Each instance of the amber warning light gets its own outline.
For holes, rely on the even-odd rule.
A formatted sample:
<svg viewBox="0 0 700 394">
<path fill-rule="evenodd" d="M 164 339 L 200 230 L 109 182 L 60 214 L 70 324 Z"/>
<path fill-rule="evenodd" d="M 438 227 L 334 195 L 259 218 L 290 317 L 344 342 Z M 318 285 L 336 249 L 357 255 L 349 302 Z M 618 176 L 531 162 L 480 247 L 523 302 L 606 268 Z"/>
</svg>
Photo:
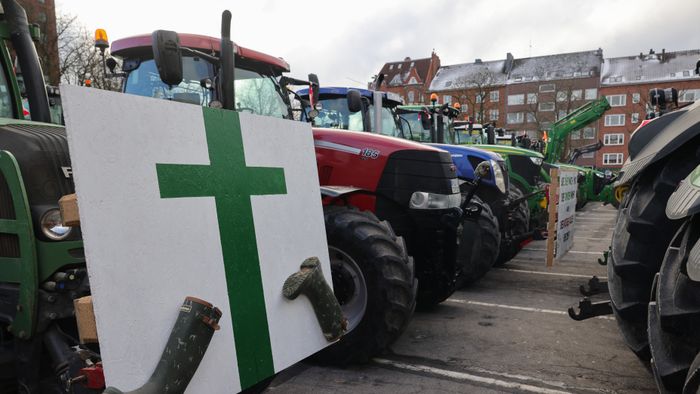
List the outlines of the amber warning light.
<svg viewBox="0 0 700 394">
<path fill-rule="evenodd" d="M 105 49 L 109 47 L 109 43 L 107 34 L 105 30 L 103 29 L 97 29 L 95 32 L 95 47 L 99 48 L 103 53 Z"/>
</svg>

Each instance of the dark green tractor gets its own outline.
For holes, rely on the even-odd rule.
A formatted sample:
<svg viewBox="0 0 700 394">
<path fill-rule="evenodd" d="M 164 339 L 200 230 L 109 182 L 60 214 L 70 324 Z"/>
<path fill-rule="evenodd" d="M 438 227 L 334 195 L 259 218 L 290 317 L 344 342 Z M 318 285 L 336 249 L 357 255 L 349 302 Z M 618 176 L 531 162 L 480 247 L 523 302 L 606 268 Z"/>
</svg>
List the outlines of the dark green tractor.
<svg viewBox="0 0 700 394">
<path fill-rule="evenodd" d="M 3 17 L 0 21 L 0 60 L 4 71 L 0 77 L 0 392 L 65 392 L 71 385 L 70 379 L 97 357 L 96 353 L 78 343 L 74 315 L 73 300 L 89 293 L 89 289 L 80 230 L 63 225 L 58 203 L 60 197 L 74 192 L 65 128 L 51 124 L 51 112 L 43 75 L 32 39 L 38 32 L 30 32 L 25 12 L 14 0 L 2 0 Z M 20 92 L 10 55 L 10 44 L 23 73 L 24 91 Z M 31 120 L 25 120 L 22 104 L 22 92 L 27 98 Z M 72 392 L 81 392 L 82 386 L 74 383 Z"/>
</svg>

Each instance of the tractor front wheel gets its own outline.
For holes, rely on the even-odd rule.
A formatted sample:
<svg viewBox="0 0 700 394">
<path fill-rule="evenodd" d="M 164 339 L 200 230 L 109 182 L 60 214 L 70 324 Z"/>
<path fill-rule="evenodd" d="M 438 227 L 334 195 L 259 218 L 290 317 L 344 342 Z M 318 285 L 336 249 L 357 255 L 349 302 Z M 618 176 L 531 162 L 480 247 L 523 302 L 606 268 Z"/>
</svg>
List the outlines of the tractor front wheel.
<svg viewBox="0 0 700 394">
<path fill-rule="evenodd" d="M 396 236 L 388 223 L 377 218 L 373 213 L 342 206 L 329 206 L 324 208 L 324 215 L 335 295 L 348 322 L 347 333 L 336 343 L 323 350 L 315 356 L 316 361 L 326 364 L 344 365 L 364 362 L 383 351 L 398 338 L 410 321 L 415 308 L 417 285 L 415 277 L 413 259 L 408 255 L 403 239 Z"/>
<path fill-rule="evenodd" d="M 527 200 L 522 200 L 517 206 L 510 209 L 508 213 L 506 221 L 508 225 L 503 234 L 505 234 L 505 239 L 502 239 L 499 253 L 495 265 L 500 267 L 516 256 L 521 249 L 522 237 L 529 232 L 530 212 Z M 509 201 L 514 201 L 524 197 L 523 192 L 516 186 L 511 183 L 509 187 Z"/>
<path fill-rule="evenodd" d="M 459 239 L 459 245 L 457 263 L 461 271 L 458 280 L 462 285 L 467 285 L 475 282 L 485 275 L 493 266 L 499 253 L 501 238 L 498 222 L 489 205 L 474 194 L 469 206 L 480 208 L 480 213 L 477 218 L 464 220 L 462 224 L 462 229 Z"/>
</svg>

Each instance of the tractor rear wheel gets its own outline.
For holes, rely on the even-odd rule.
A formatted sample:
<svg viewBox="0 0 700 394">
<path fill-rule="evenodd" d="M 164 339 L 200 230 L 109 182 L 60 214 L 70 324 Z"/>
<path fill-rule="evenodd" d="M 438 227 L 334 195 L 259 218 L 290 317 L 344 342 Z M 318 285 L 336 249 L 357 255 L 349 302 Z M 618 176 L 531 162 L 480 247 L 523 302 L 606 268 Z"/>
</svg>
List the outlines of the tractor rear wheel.
<svg viewBox="0 0 700 394">
<path fill-rule="evenodd" d="M 507 220 L 508 226 L 503 233 L 506 237 L 502 240 L 499 253 L 495 265 L 500 267 L 516 256 L 521 249 L 521 238 L 529 232 L 530 212 L 527 200 L 523 200 L 515 207 L 509 211 Z M 524 194 L 521 189 L 511 183 L 509 187 L 509 201 L 514 201 L 523 198 Z"/>
<path fill-rule="evenodd" d="M 386 221 L 380 221 L 373 213 L 344 206 L 324 206 L 324 216 L 330 257 L 334 291 L 344 315 L 348 320 L 347 333 L 336 343 L 316 354 L 315 359 L 321 363 L 340 365 L 364 362 L 383 351 L 398 338 L 410 321 L 415 308 L 417 285 L 415 277 L 413 259 L 408 255 L 403 239 L 396 236 L 391 227 Z"/>
<path fill-rule="evenodd" d="M 649 346 L 647 332 L 648 306 L 653 279 L 660 267 L 668 245 L 681 223 L 668 219 L 665 213 L 666 202 L 678 184 L 699 162 L 694 150 L 689 149 L 675 153 L 667 162 L 658 163 L 641 174 L 637 178 L 621 204 L 613 233 L 611 261 L 608 265 L 608 285 L 614 314 L 624 340 L 630 349 L 644 362 L 649 362 Z"/>
<path fill-rule="evenodd" d="M 682 390 L 691 365 L 700 349 L 700 334 L 696 331 L 700 323 L 700 282 L 693 280 L 688 273 L 689 258 L 693 247 L 697 245 L 700 234 L 700 217 L 695 217 L 683 225 L 674 238 L 667 250 L 662 266 L 654 281 L 654 287 L 648 309 L 648 330 L 652 369 L 660 392 L 678 392 Z M 697 375 L 698 366 L 690 374 Z"/>
<path fill-rule="evenodd" d="M 481 200 L 478 196 L 474 195 L 468 206 L 475 206 L 480 208 L 480 213 L 476 220 L 472 219 L 464 220 L 462 224 L 462 229 L 459 239 L 460 242 L 458 251 L 457 264 L 461 271 L 458 281 L 463 285 L 467 285 L 475 282 L 485 275 L 493 266 L 498 255 L 501 241 L 501 235 L 499 229 L 498 221 L 488 204 Z"/>
</svg>

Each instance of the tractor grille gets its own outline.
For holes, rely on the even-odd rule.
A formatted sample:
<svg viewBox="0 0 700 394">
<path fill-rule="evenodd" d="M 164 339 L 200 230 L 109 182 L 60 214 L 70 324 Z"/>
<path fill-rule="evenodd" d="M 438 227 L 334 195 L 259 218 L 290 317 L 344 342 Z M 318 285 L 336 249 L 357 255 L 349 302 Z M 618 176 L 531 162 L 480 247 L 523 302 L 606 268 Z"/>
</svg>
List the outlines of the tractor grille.
<svg viewBox="0 0 700 394">
<path fill-rule="evenodd" d="M 16 217 L 13 205 L 13 200 L 6 180 L 1 171 L 0 173 L 0 220 L 14 220 Z M 15 258 L 20 257 L 19 246 L 19 237 L 15 234 L 0 233 L 0 257 L 4 257 Z"/>
</svg>

